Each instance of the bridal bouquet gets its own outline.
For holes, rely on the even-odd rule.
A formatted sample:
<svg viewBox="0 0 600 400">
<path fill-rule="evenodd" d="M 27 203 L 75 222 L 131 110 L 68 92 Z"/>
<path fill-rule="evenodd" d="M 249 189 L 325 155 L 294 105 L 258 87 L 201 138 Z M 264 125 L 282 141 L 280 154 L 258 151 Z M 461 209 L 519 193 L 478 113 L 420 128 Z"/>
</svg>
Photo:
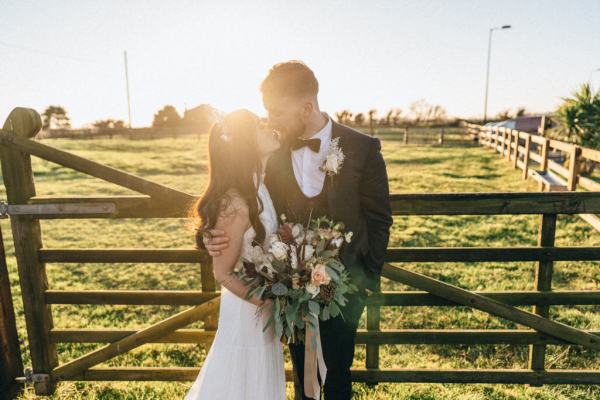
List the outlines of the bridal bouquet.
<svg viewBox="0 0 600 400">
<path fill-rule="evenodd" d="M 247 298 L 257 295 L 258 298 L 273 300 L 273 311 L 262 331 L 274 323 L 276 335 L 285 343 L 303 342 L 305 338 L 305 324 L 316 330 L 318 326 L 318 318 L 325 320 L 338 315 L 346 302 L 345 294 L 357 291 L 356 286 L 350 282 L 349 273 L 339 259 L 340 250 L 343 244 L 351 242 L 352 232 L 344 232 L 344 223 L 336 223 L 325 217 L 310 219 L 306 226 L 286 221 L 286 216 L 281 215 L 282 223 L 276 234 L 267 239 L 267 251 L 260 246 L 245 246 L 246 250 L 241 257 L 242 261 L 234 271 L 250 289 Z"/>
</svg>

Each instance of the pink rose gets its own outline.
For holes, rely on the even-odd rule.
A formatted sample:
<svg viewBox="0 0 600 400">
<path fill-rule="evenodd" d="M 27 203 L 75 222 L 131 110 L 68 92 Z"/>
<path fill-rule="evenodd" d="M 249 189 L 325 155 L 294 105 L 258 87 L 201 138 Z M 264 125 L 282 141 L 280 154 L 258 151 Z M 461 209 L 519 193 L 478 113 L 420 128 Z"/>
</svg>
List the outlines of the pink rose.
<svg viewBox="0 0 600 400">
<path fill-rule="evenodd" d="M 325 285 L 330 283 L 331 278 L 326 271 L 326 269 L 325 265 L 321 264 L 317 264 L 313 269 L 311 275 L 311 284 L 315 286 L 319 286 L 325 284 Z"/>
</svg>

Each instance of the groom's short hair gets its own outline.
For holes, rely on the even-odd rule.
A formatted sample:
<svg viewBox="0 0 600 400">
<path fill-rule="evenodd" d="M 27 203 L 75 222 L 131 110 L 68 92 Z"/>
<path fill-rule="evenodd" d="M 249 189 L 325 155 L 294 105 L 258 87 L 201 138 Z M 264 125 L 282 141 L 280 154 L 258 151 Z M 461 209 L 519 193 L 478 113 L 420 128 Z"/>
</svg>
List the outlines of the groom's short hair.
<svg viewBox="0 0 600 400">
<path fill-rule="evenodd" d="M 300 60 L 291 60 L 284 62 L 278 63 L 272 66 L 267 75 L 261 84 L 260 89 L 264 97 L 300 97 L 308 95 L 313 96 L 317 96 L 319 87 L 318 82 L 312 70 Z"/>
</svg>

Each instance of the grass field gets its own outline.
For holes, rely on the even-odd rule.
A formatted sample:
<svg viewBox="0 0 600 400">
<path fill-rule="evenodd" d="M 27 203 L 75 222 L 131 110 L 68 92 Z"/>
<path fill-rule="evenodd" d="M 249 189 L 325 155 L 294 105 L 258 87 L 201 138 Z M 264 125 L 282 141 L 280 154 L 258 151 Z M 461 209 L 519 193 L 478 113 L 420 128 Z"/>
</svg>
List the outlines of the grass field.
<svg viewBox="0 0 600 400">
<path fill-rule="evenodd" d="M 447 145 L 403 145 L 397 136 L 383 133 L 383 152 L 388 166 L 391 193 L 443 192 L 536 191 L 536 184 L 521 180 L 520 173 L 490 150 L 472 145 L 449 132 Z M 206 141 L 189 137 L 175 140 L 169 138 L 145 141 L 129 141 L 125 139 L 82 141 L 59 139 L 45 142 L 51 145 L 193 194 L 201 193 L 206 180 Z M 416 216 L 395 218 L 390 246 L 483 246 L 536 245 L 539 216 Z M 44 248 L 124 247 L 191 248 L 194 241 L 185 220 L 97 220 L 46 220 L 41 222 Z M 195 264 L 53 264 L 46 265 L 50 289 L 137 289 L 198 290 L 200 286 L 199 266 Z M 600 388 L 591 386 L 547 386 L 539 388 L 517 385 L 381 384 L 372 388 L 362 384 L 354 384 L 355 399 L 465 399 L 537 399 L 600 399 Z M 381 346 L 381 368 L 526 368 L 527 346 L 502 345 L 452 346 L 446 345 L 420 346 Z M 438 265 L 431 263 L 406 264 L 402 266 L 468 289 L 485 290 L 533 290 L 534 262 L 518 263 L 454 263 Z M 53 306 L 54 323 L 56 328 L 144 327 L 185 308 L 162 306 L 65 306 Z M 421 328 L 519 328 L 514 324 L 468 308 L 424 307 L 388 308 L 382 309 L 382 329 Z M 181 399 L 192 383 L 133 382 L 61 382 L 53 399 Z M 128 190 L 33 157 L 33 167 L 38 195 L 80 196 L 135 194 Z M 197 345 L 145 345 L 102 366 L 200 366 L 206 351 Z M 557 262 L 555 266 L 554 289 L 598 289 L 600 278 L 598 262 Z M 576 347 L 549 346 L 547 357 L 549 368 L 600 369 L 599 353 Z M 0 221 L 4 235 L 24 364 L 30 366 L 22 303 L 9 220 Z M 600 245 L 600 235 L 578 217 L 558 216 L 556 245 Z M 579 328 L 600 329 L 600 306 L 566 306 L 551 308 L 552 318 Z M 59 348 L 60 363 L 68 361 L 100 346 L 61 344 Z M 357 346 L 355 367 L 365 367 L 365 346 Z M 383 290 L 413 290 L 384 280 Z M 36 398 L 29 386 L 21 399 Z M 288 395 L 292 399 L 292 386 L 288 383 Z M 1 186 L 0 198 L 6 198 Z"/>
</svg>

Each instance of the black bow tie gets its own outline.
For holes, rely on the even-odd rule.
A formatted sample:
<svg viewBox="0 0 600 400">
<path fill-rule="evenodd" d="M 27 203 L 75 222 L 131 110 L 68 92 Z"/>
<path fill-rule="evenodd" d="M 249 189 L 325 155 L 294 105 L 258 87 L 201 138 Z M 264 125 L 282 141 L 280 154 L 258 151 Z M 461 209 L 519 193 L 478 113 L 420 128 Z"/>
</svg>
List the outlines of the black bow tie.
<svg viewBox="0 0 600 400">
<path fill-rule="evenodd" d="M 292 141 L 291 146 L 292 150 L 297 150 L 303 147 L 307 146 L 311 150 L 316 153 L 318 153 L 320 149 L 321 140 L 317 138 L 313 139 L 305 139 L 297 138 Z"/>
</svg>

